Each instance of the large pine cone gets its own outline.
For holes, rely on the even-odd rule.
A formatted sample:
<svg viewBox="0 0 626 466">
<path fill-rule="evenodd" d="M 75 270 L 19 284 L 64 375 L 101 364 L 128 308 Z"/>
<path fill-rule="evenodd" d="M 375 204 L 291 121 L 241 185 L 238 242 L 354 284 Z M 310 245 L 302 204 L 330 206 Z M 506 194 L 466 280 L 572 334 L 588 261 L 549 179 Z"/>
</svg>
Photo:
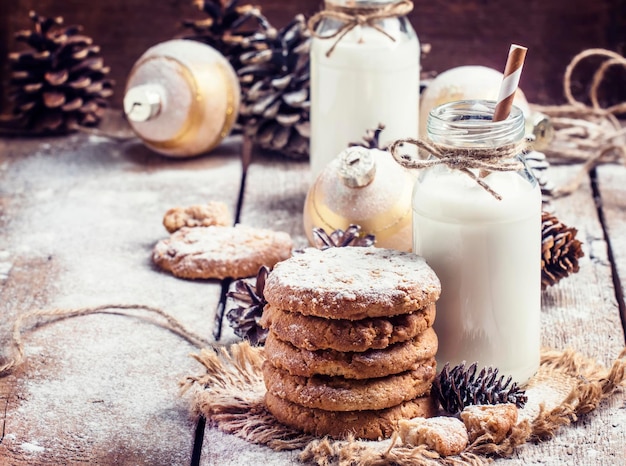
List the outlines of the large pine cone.
<svg viewBox="0 0 626 466">
<path fill-rule="evenodd" d="M 557 217 L 547 212 L 542 212 L 542 242 L 541 265 L 542 269 L 541 278 L 542 289 L 554 285 L 564 278 L 571 274 L 579 271 L 578 259 L 584 256 L 582 249 L 582 244 L 576 237 L 577 229 L 569 227 L 560 222 Z"/>
<path fill-rule="evenodd" d="M 277 32 L 275 36 L 267 33 L 265 41 L 252 43 L 252 50 L 243 53 L 240 57 L 243 67 L 237 70 L 242 88 L 242 105 L 240 111 L 240 122 L 245 129 L 247 135 L 251 135 L 257 144 L 264 148 L 280 152 L 294 158 L 308 158 L 310 130 L 309 55 L 310 37 L 303 14 L 298 16 L 284 28 Z"/>
<path fill-rule="evenodd" d="M 251 5 L 239 5 L 239 0 L 194 0 L 194 5 L 206 14 L 207 18 L 196 20 L 183 20 L 183 26 L 192 30 L 194 34 L 184 36 L 185 39 L 196 40 L 207 44 L 222 53 L 231 63 L 236 70 L 240 65 L 239 56 L 245 49 L 249 48 L 250 41 L 263 40 L 265 31 L 273 30 L 269 22 L 263 15 L 259 7 Z"/>
<path fill-rule="evenodd" d="M 271 26 L 258 7 L 250 5 L 240 5 L 237 0 L 196 0 L 194 4 L 208 15 L 205 19 L 184 21 L 183 25 L 192 30 L 194 34 L 183 38 L 201 41 L 213 47 L 226 57 L 238 74 L 242 91 L 242 101 L 236 130 L 243 132 L 262 148 L 273 150 L 294 158 L 307 158 L 310 131 L 309 118 L 309 53 L 310 39 L 304 16 L 299 15 L 283 29 L 277 30 Z"/>
<path fill-rule="evenodd" d="M 98 124 L 107 105 L 106 99 L 112 95 L 112 81 L 105 78 L 110 68 L 104 67 L 99 47 L 93 44 L 92 39 L 80 33 L 81 26 L 62 27 L 63 17 L 46 18 L 31 11 L 28 16 L 34 23 L 34 30 L 24 30 L 16 33 L 16 40 L 27 44 L 32 50 L 12 53 L 8 56 L 11 63 L 11 75 L 10 84 L 12 88 L 9 96 L 14 103 L 13 113 L 23 129 L 34 132 L 68 132 L 79 126 L 94 126 Z"/>
</svg>

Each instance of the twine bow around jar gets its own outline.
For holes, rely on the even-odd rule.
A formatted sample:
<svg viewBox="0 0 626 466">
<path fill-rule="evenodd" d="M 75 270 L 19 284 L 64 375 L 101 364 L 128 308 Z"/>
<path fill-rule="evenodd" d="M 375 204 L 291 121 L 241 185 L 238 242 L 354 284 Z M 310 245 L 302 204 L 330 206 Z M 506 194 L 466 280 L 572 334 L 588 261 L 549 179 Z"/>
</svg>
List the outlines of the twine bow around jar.
<svg viewBox="0 0 626 466">
<path fill-rule="evenodd" d="M 337 5 L 331 2 L 326 2 L 325 9 L 317 13 L 310 18 L 308 22 L 308 27 L 312 35 L 320 39 L 331 39 L 336 38 L 336 40 L 326 53 L 327 58 L 330 56 L 340 41 L 352 30 L 357 26 L 367 26 L 371 27 L 395 42 L 397 40 L 381 27 L 377 22 L 384 19 L 405 16 L 413 10 L 413 3 L 409 0 L 401 0 L 396 2 L 379 5 L 357 6 L 345 6 Z M 325 35 L 318 34 L 316 31 L 318 24 L 326 18 L 338 20 L 344 23 L 341 27 L 331 34 Z"/>
<path fill-rule="evenodd" d="M 451 169 L 457 169 L 476 181 L 476 183 L 498 200 L 503 198 L 485 182 L 483 178 L 489 171 L 518 171 L 524 167 L 523 163 L 515 157 L 525 151 L 527 144 L 525 140 L 496 147 L 482 148 L 467 148 L 450 146 L 420 139 L 407 138 L 398 140 L 392 143 L 389 149 L 396 162 L 408 169 L 418 169 L 427 168 L 437 165 L 445 165 Z M 405 143 L 412 144 L 434 156 L 434 158 L 424 159 L 415 158 L 407 154 L 400 154 L 400 149 Z M 470 169 L 479 170 L 478 174 Z"/>
</svg>

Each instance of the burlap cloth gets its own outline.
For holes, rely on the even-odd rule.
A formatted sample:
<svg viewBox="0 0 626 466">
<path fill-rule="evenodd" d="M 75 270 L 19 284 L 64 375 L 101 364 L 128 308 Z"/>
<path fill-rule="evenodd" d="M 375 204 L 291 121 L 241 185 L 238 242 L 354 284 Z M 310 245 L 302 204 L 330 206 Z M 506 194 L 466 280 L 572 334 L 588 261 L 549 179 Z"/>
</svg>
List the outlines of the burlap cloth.
<svg viewBox="0 0 626 466">
<path fill-rule="evenodd" d="M 481 465 L 490 462 L 493 457 L 512 455 L 516 447 L 527 442 L 548 440 L 554 436 L 560 427 L 576 422 L 580 416 L 591 412 L 604 400 L 621 389 L 626 378 L 626 347 L 609 369 L 572 350 L 560 351 L 542 350 L 540 370 L 525 387 L 529 402 L 519 413 L 518 423 L 500 444 L 485 436 L 478 439 L 457 456 L 442 457 L 425 446 L 413 447 L 401 445 L 397 438 L 383 441 L 337 440 L 313 437 L 280 424 L 267 410 L 264 403 L 265 388 L 261 368 L 265 358 L 263 348 L 251 346 L 246 342 L 215 349 L 206 348 L 192 356 L 204 366 L 205 372 L 181 381 L 182 392 L 192 392 L 192 411 L 205 417 L 208 423 L 222 431 L 253 443 L 265 445 L 275 451 L 303 449 L 299 457 L 302 462 L 323 465 L 383 465 L 387 464 L 420 465 Z"/>
</svg>

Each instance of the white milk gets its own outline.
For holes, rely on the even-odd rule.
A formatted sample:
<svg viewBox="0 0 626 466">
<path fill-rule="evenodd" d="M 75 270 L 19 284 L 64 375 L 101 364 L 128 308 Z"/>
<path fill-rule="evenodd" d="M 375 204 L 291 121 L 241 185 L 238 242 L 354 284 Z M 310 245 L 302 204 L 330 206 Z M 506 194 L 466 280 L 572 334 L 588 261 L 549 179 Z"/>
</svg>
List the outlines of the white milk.
<svg viewBox="0 0 626 466">
<path fill-rule="evenodd" d="M 464 361 L 470 363 L 477 361 L 480 366 L 497 366 L 501 375 L 512 375 L 514 382 L 523 383 L 536 372 L 539 365 L 540 335 L 540 307 L 541 195 L 538 185 L 533 186 L 515 172 L 490 173 L 484 180 L 504 198 L 500 202 L 464 173 L 439 166 L 427 172 L 415 186 L 413 197 L 413 220 L 414 252 L 423 256 L 439 277 L 442 285 L 442 293 L 437 305 L 437 314 L 434 326 L 439 338 L 437 361 L 440 368 L 449 360 L 451 367 Z"/>
<path fill-rule="evenodd" d="M 386 128 L 381 135 L 381 142 L 385 144 L 401 138 L 418 136 L 419 65 L 420 51 L 417 35 L 406 20 L 407 29 L 400 31 L 400 19 L 385 21 L 395 25 L 395 30 L 386 27 L 387 32 L 396 38 L 395 42 L 374 28 L 357 26 L 339 42 L 329 58 L 325 54 L 337 39 L 313 39 L 311 47 L 311 125 L 310 154 L 312 179 L 316 178 L 326 165 L 352 142 L 361 140 L 367 129 L 375 129 L 381 122 Z"/>
</svg>

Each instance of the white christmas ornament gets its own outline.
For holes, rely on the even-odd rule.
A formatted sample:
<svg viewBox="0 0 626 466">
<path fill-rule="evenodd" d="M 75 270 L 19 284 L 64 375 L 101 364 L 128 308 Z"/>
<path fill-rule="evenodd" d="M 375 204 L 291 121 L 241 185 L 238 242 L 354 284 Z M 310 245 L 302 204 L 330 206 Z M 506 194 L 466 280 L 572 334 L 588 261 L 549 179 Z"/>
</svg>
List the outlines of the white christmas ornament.
<svg viewBox="0 0 626 466">
<path fill-rule="evenodd" d="M 497 100 L 503 77 L 501 72 L 488 67 L 471 65 L 473 66 L 462 66 L 450 69 L 440 74 L 432 80 L 422 94 L 420 101 L 419 131 L 420 137 L 426 137 L 426 125 L 430 111 L 441 104 L 461 100 Z M 530 115 L 530 109 L 524 93 L 518 88 L 515 96 L 514 103 L 523 113 L 527 119 Z"/>
</svg>

